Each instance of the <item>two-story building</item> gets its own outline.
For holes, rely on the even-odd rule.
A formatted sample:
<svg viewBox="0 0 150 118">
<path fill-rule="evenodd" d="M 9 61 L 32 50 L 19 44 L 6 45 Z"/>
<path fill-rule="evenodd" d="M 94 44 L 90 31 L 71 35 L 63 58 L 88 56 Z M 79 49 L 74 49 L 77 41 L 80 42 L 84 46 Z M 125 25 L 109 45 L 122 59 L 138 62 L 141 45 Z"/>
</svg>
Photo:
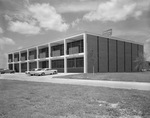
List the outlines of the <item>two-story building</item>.
<svg viewBox="0 0 150 118">
<path fill-rule="evenodd" d="M 77 73 L 108 72 L 137 72 L 135 59 L 138 57 L 139 53 L 143 53 L 143 44 L 131 41 L 118 38 L 114 37 L 105 37 L 97 34 L 86 32 L 80 34 L 68 37 L 61 40 L 51 42 L 47 42 L 49 43 L 26 48 L 11 52 L 8 55 L 8 68 L 11 69 L 15 70 L 17 72 L 24 72 L 28 70 L 30 70 L 34 68 L 47 68 L 56 69 L 59 71 L 57 72 L 62 72 L 66 73 L 68 72 L 73 73 L 73 72 Z"/>
</svg>

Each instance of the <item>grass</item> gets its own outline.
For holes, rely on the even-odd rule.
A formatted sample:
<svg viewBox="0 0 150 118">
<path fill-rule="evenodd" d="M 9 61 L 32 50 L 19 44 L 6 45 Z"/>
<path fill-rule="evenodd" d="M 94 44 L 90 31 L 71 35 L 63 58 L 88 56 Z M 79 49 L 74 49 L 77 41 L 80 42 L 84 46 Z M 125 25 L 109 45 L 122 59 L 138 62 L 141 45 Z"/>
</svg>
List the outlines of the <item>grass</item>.
<svg viewBox="0 0 150 118">
<path fill-rule="evenodd" d="M 80 74 L 69 75 L 63 76 L 57 76 L 59 77 L 55 76 L 54 78 L 59 78 L 74 79 L 79 79 L 94 80 L 99 80 L 114 81 L 122 81 L 137 82 L 148 82 L 149 84 L 150 80 L 150 72 L 139 72 L 137 73 L 96 73 L 92 74 L 94 73 Z"/>
<path fill-rule="evenodd" d="M 0 118 L 150 118 L 150 92 L 146 91 L 130 90 L 114 89 L 99 87 L 80 86 L 55 84 L 45 83 L 27 82 L 7 80 L 0 80 Z"/>
</svg>

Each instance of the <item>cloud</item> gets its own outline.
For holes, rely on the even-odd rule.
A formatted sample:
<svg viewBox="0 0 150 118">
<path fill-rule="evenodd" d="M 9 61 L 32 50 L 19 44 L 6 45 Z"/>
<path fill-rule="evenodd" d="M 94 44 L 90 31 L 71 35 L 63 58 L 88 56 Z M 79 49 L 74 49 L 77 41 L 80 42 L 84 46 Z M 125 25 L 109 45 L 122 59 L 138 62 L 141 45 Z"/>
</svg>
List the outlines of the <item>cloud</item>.
<svg viewBox="0 0 150 118">
<path fill-rule="evenodd" d="M 80 24 L 78 23 L 82 20 L 78 18 L 76 20 L 71 23 L 72 27 L 74 27 L 78 24 Z"/>
<path fill-rule="evenodd" d="M 72 12 L 76 13 L 77 12 L 87 12 L 88 10 L 88 12 L 92 10 L 96 10 L 95 9 L 97 6 L 97 2 L 93 1 L 84 1 L 86 0 L 79 2 L 64 3 L 60 5 L 58 5 L 56 6 L 56 10 L 60 13 L 71 13 L 69 12 L 73 13 Z"/>
<path fill-rule="evenodd" d="M 11 39 L 6 37 L 2 37 L 1 39 L 0 37 L 0 49 L 3 50 L 4 46 L 7 45 L 15 45 L 15 42 Z"/>
<path fill-rule="evenodd" d="M 137 0 L 138 1 L 130 0 L 112 0 L 102 3 L 99 4 L 96 10 L 90 11 L 89 13 L 85 14 L 83 18 L 84 20 L 93 21 L 97 20 L 104 21 L 111 21 L 115 22 L 125 20 L 129 17 L 133 17 L 138 18 L 141 14 L 142 16 L 143 11 L 148 9 L 148 8 L 150 2 L 141 1 Z"/>
<path fill-rule="evenodd" d="M 20 46 L 17 48 L 18 50 L 23 49 L 23 48 L 24 47 Z"/>
<path fill-rule="evenodd" d="M 7 66 L 7 54 L 3 52 L 0 50 L 0 54 L 1 52 L 0 57 L 0 68 L 6 68 Z"/>
<path fill-rule="evenodd" d="M 3 33 L 3 30 L 0 26 L 0 33 Z"/>
<path fill-rule="evenodd" d="M 10 21 L 9 24 L 9 28 L 7 28 L 11 31 L 16 32 L 23 34 L 38 34 L 39 33 L 41 29 L 37 26 L 34 26 L 36 25 L 31 23 L 25 22 L 15 21 L 17 22 Z"/>
<path fill-rule="evenodd" d="M 45 28 L 47 30 L 65 31 L 68 29 L 69 25 L 65 23 L 60 14 L 57 13 L 54 7 L 49 5 L 50 4 L 33 4 L 35 5 L 30 5 L 28 9 L 29 9 L 29 11 L 33 14 L 33 18 L 35 18 L 39 23 L 40 27 Z"/>
<path fill-rule="evenodd" d="M 26 9 L 20 10 L 20 11 L 13 14 L 11 13 L 12 14 L 7 13 L 5 16 L 5 19 L 9 21 L 9 25 L 8 30 L 12 31 L 13 32 L 17 32 L 23 34 L 37 34 L 41 32 L 39 31 L 46 30 L 53 30 L 62 32 L 67 30 L 69 27 L 70 26 L 66 23 L 65 22 L 61 15 L 57 13 L 54 7 L 49 4 L 44 3 L 42 4 L 37 3 L 35 4 L 28 4 L 30 3 L 26 4 Z"/>
</svg>

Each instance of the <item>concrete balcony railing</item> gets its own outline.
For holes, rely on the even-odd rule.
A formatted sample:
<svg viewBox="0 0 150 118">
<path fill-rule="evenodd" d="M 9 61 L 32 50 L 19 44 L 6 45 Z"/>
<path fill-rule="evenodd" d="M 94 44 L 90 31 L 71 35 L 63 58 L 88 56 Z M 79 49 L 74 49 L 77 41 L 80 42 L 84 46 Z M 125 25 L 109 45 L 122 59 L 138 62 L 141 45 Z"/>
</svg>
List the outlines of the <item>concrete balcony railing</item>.
<svg viewBox="0 0 150 118">
<path fill-rule="evenodd" d="M 60 50 L 55 50 L 57 51 L 52 51 L 52 57 L 59 56 L 60 56 Z"/>
<path fill-rule="evenodd" d="M 68 54 L 74 54 L 79 53 L 79 47 L 71 47 L 73 48 L 69 48 L 69 49 L 68 52 L 69 50 Z"/>
<path fill-rule="evenodd" d="M 46 58 L 46 53 L 40 53 L 39 56 L 39 58 Z"/>
<path fill-rule="evenodd" d="M 30 55 L 29 57 L 29 61 L 30 60 L 36 59 L 35 56 L 36 55 Z"/>
<path fill-rule="evenodd" d="M 14 58 L 14 62 L 20 61 L 19 60 L 19 58 Z"/>
<path fill-rule="evenodd" d="M 25 61 L 26 59 L 26 57 L 21 57 L 21 61 Z"/>
<path fill-rule="evenodd" d="M 12 62 L 12 59 L 8 59 L 8 62 Z"/>
</svg>

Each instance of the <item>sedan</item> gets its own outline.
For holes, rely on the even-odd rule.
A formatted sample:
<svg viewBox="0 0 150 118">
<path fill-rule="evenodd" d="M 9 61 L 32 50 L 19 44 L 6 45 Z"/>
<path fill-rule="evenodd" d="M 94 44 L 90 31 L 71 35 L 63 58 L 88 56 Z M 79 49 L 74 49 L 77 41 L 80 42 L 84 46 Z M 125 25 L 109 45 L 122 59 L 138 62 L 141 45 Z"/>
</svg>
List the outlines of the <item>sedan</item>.
<svg viewBox="0 0 150 118">
<path fill-rule="evenodd" d="M 57 70 L 55 69 L 44 68 L 44 69 L 37 71 L 33 74 L 41 76 L 40 75 L 44 76 L 42 75 L 48 75 L 48 74 L 52 75 L 53 74 L 57 74 Z"/>
<path fill-rule="evenodd" d="M 15 73 L 15 71 L 13 71 L 15 70 L 5 69 L 1 71 L 1 74 L 10 73 Z"/>
<path fill-rule="evenodd" d="M 36 71 L 39 71 L 43 69 L 40 68 L 35 68 L 30 71 L 26 71 L 25 73 L 31 75 L 31 76 L 35 75 Z"/>
</svg>

